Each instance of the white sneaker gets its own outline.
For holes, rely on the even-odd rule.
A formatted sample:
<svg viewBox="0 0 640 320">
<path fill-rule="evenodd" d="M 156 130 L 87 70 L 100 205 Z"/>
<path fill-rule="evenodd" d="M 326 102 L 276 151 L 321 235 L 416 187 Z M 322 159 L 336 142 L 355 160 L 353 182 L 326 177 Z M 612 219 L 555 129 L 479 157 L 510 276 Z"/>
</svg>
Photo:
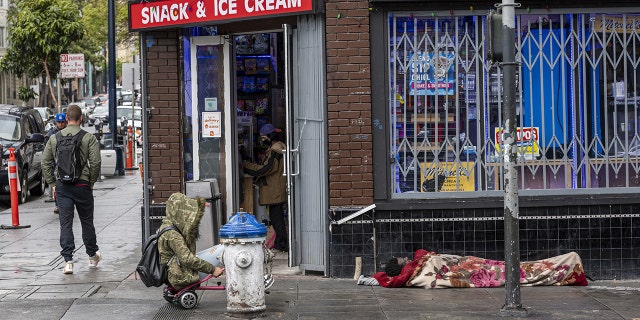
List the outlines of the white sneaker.
<svg viewBox="0 0 640 320">
<path fill-rule="evenodd" d="M 95 256 L 89 257 L 89 266 L 93 268 L 97 267 L 98 264 L 101 259 L 101 255 L 99 251 L 96 251 L 94 255 Z"/>
<path fill-rule="evenodd" d="M 73 263 L 71 262 L 67 262 L 63 270 L 63 273 L 66 274 L 73 274 Z"/>
</svg>

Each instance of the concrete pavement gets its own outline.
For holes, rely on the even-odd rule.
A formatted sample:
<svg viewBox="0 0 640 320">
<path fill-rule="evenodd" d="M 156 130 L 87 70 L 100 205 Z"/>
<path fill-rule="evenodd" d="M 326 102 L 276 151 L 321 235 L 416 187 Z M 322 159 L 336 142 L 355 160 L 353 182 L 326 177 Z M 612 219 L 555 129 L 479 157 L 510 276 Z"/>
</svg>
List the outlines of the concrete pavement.
<svg viewBox="0 0 640 320">
<path fill-rule="evenodd" d="M 74 226 L 77 250 L 75 254 L 74 275 L 62 274 L 63 262 L 58 241 L 59 230 L 58 217 L 52 212 L 53 204 L 44 201 L 48 196 L 30 200 L 19 207 L 20 225 L 31 225 L 30 229 L 0 230 L 0 319 L 21 319 L 231 319 L 226 312 L 226 291 L 198 291 L 200 302 L 197 308 L 187 311 L 163 301 L 161 288 L 147 288 L 135 276 L 134 270 L 140 255 L 142 187 L 138 171 L 128 171 L 126 176 L 106 178 L 96 184 L 94 192 L 96 205 L 95 220 L 102 260 L 97 269 L 89 269 L 87 256 L 82 245 L 80 225 L 77 217 Z M 266 299 L 267 311 L 259 317 L 266 319 L 493 319 L 499 317 L 505 294 L 503 288 L 483 289 L 446 289 L 428 290 L 416 288 L 391 289 L 356 285 L 352 279 L 331 279 L 316 275 L 300 275 L 296 268 L 286 268 L 287 256 L 281 253 L 276 256 L 274 268 L 275 283 Z M 587 287 L 551 287 L 521 288 L 522 304 L 528 311 L 528 319 L 640 319 L 640 281 L 594 281 Z M 11 225 L 11 209 L 0 212 L 0 224 Z"/>
</svg>

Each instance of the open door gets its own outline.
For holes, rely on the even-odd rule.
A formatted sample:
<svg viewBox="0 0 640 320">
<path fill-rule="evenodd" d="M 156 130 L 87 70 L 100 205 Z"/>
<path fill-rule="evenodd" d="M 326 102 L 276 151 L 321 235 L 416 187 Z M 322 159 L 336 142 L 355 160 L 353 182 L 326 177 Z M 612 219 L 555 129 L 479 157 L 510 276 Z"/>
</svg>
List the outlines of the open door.
<svg viewBox="0 0 640 320">
<path fill-rule="evenodd" d="M 283 26 L 287 43 L 287 65 L 294 68 L 287 68 L 287 124 L 287 160 L 286 171 L 289 184 L 289 223 L 290 243 L 289 262 L 290 266 L 299 266 L 302 271 L 319 271 L 328 276 L 328 179 L 326 125 L 326 92 L 325 88 L 326 78 L 324 52 L 324 19 L 319 15 L 299 16 L 296 29 L 292 30 L 287 24 Z"/>
</svg>

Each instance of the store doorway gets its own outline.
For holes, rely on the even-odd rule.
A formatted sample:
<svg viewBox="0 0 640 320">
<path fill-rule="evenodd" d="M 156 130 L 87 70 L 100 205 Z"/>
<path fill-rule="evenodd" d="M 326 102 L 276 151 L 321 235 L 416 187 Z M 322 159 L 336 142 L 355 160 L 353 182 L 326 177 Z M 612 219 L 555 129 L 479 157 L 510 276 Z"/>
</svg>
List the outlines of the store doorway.
<svg viewBox="0 0 640 320">
<path fill-rule="evenodd" d="M 235 126 L 237 153 L 240 162 L 248 161 L 257 164 L 266 164 L 265 155 L 270 147 L 270 142 L 265 143 L 260 137 L 262 127 L 271 126 L 276 130 L 273 134 L 279 136 L 279 140 L 287 146 L 283 152 L 284 172 L 281 182 L 287 197 L 282 207 L 287 233 L 285 237 L 289 246 L 288 254 L 290 267 L 294 265 L 295 239 L 295 224 L 293 218 L 295 211 L 293 199 L 295 192 L 295 185 L 291 175 L 292 151 L 289 145 L 293 133 L 291 99 L 292 94 L 290 76 L 291 69 L 290 38 L 286 37 L 287 31 L 283 30 L 277 32 L 240 34 L 233 36 L 233 61 L 235 80 L 234 85 L 236 116 Z M 234 181 L 238 181 L 236 192 L 236 200 L 238 211 L 246 211 L 254 214 L 259 222 L 271 227 L 270 231 L 277 231 L 278 228 L 273 226 L 269 210 L 273 207 L 260 205 L 260 197 L 259 186 L 268 183 L 264 177 L 254 178 L 243 170 L 239 170 Z M 275 236 L 270 232 L 266 243 L 268 247 L 278 248 L 279 244 L 273 242 Z"/>
<path fill-rule="evenodd" d="M 301 270 L 321 271 L 328 275 L 328 252 L 327 235 L 328 187 L 326 155 L 326 110 L 323 19 L 320 15 L 300 18 L 295 29 L 285 23 L 280 30 L 238 34 L 191 37 L 190 56 L 188 67 L 187 88 L 191 88 L 186 96 L 188 109 L 184 118 L 189 122 L 184 133 L 186 181 L 216 178 L 223 196 L 220 200 L 225 222 L 234 212 L 243 211 L 254 213 L 260 223 L 269 219 L 265 208 L 259 206 L 253 177 L 245 176 L 240 165 L 244 159 L 258 162 L 266 147 L 260 143 L 259 130 L 266 122 L 284 131 L 287 148 L 285 152 L 287 201 L 285 207 L 285 218 L 289 240 L 288 267 L 299 266 Z"/>
<path fill-rule="evenodd" d="M 237 153 L 240 162 L 245 161 L 260 163 L 269 146 L 261 141 L 259 137 L 259 131 L 264 125 L 269 124 L 284 132 L 285 128 L 284 75 L 284 64 L 282 32 L 256 33 L 233 35 L 233 62 L 235 79 L 234 84 L 235 123 L 237 135 Z M 258 205 L 257 189 L 251 176 L 238 172 L 237 209 L 255 214 L 258 221 L 268 224 L 269 218 L 265 208 Z"/>
</svg>

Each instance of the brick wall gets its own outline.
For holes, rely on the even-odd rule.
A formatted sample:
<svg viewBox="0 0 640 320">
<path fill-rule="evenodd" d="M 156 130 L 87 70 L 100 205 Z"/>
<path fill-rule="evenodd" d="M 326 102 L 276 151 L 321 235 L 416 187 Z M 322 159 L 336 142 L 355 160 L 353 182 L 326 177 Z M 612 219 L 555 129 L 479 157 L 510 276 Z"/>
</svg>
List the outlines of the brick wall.
<svg viewBox="0 0 640 320">
<path fill-rule="evenodd" d="M 369 14 L 368 1 L 352 0 L 342 1 L 326 0 L 326 39 L 327 73 L 328 143 L 330 207 L 358 207 L 373 204 L 372 146 L 371 123 L 371 76 L 369 30 Z"/>
<path fill-rule="evenodd" d="M 149 172 L 151 184 L 154 188 L 150 198 L 153 203 L 165 202 L 170 195 L 175 192 L 182 192 L 182 172 L 181 113 L 181 103 L 179 71 L 179 38 L 175 29 L 150 33 L 147 38 L 154 43 L 147 50 L 147 83 L 149 103 L 148 105 L 151 110 L 151 116 L 148 122 L 148 138 L 149 168 L 143 168 Z"/>
</svg>

